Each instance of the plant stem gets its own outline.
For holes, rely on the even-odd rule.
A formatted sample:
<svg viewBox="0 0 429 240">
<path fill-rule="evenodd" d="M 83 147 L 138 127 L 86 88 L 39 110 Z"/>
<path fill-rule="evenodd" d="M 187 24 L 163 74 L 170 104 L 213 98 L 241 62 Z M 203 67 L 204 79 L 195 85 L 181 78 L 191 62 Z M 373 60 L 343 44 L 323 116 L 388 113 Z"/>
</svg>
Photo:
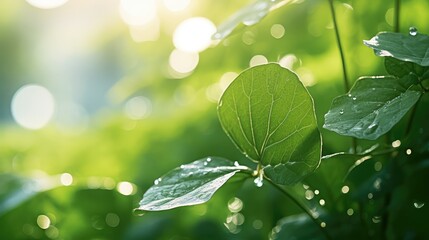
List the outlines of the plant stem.
<svg viewBox="0 0 429 240">
<path fill-rule="evenodd" d="M 400 30 L 400 23 L 399 25 L 400 19 L 400 0 L 395 0 L 394 13 L 394 32 L 399 32 Z"/>
<path fill-rule="evenodd" d="M 347 73 L 346 67 L 345 58 L 344 54 L 340 37 L 339 30 L 336 18 L 333 0 L 328 0 L 332 17 L 335 32 L 337 44 L 339 50 L 342 63 L 343 77 L 345 90 L 347 93 L 350 89 Z"/>
<path fill-rule="evenodd" d="M 337 46 L 339 50 L 342 64 L 343 76 L 343 77 L 345 92 L 348 92 L 350 89 L 349 81 L 348 80 L 346 64 L 344 53 L 340 37 L 339 30 L 336 18 L 335 10 L 333 0 L 328 0 L 332 17 L 335 32 L 337 44 Z M 357 149 L 357 142 L 356 138 L 352 138 L 352 149 L 353 153 L 356 153 Z"/>
<path fill-rule="evenodd" d="M 314 216 L 309 209 L 302 204 L 291 194 L 286 190 L 275 183 L 270 179 L 269 178 L 265 178 L 265 180 L 266 180 L 278 190 L 295 203 L 300 209 L 306 213 L 319 228 L 324 235 L 326 239 L 331 240 L 333 240 L 332 239 L 328 232 L 326 228 L 322 227 L 322 221 Z"/>
</svg>

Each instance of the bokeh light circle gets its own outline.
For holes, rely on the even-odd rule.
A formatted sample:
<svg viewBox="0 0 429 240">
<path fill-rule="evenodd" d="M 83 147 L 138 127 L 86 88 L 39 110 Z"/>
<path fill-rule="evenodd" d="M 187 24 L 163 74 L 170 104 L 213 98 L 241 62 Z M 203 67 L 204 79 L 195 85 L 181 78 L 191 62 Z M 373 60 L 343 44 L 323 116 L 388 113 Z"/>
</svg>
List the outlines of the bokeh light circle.
<svg viewBox="0 0 429 240">
<path fill-rule="evenodd" d="M 51 9 L 59 7 L 65 4 L 69 0 L 26 0 L 29 4 L 35 7 L 43 9 Z"/>
<path fill-rule="evenodd" d="M 210 46 L 212 41 L 211 37 L 216 31 L 216 26 L 209 19 L 201 17 L 194 17 L 185 20 L 178 25 L 174 32 L 173 37 L 173 43 L 176 48 L 182 51 L 187 52 L 200 52 L 205 50 Z"/>
<path fill-rule="evenodd" d="M 23 127 L 30 129 L 39 129 L 43 127 L 48 124 L 52 117 L 54 113 L 55 105 L 54 99 L 51 93 L 44 87 L 38 85 L 30 84 L 24 86 L 17 90 L 12 99 L 11 105 L 11 109 L 12 115 L 16 122 Z"/>
</svg>

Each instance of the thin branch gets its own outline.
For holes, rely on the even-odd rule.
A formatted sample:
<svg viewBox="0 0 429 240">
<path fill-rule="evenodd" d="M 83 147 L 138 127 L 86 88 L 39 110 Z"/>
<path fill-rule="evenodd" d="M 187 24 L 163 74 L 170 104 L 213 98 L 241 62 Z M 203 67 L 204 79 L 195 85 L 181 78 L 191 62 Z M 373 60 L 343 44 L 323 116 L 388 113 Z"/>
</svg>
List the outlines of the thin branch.
<svg viewBox="0 0 429 240">
<path fill-rule="evenodd" d="M 345 92 L 347 92 L 350 90 L 350 86 L 348 78 L 347 73 L 346 63 L 343 49 L 340 37 L 339 30 L 337 22 L 336 17 L 333 0 L 328 0 L 332 17 L 335 32 L 337 44 L 337 46 L 339 50 L 340 55 L 342 64 L 343 77 Z M 356 154 L 357 144 L 357 140 L 353 136 L 352 141 L 352 152 Z"/>
<path fill-rule="evenodd" d="M 265 178 L 265 180 L 266 180 L 278 190 L 295 203 L 300 209 L 306 213 L 319 228 L 324 235 L 326 239 L 331 240 L 332 240 L 332 238 L 329 234 L 326 228 L 322 227 L 322 221 L 314 216 L 310 210 L 302 204 L 291 194 L 286 190 L 275 183 L 270 179 L 269 178 Z"/>
<path fill-rule="evenodd" d="M 342 63 L 343 77 L 345 90 L 347 93 L 350 89 L 347 73 L 345 58 L 340 37 L 339 30 L 336 18 L 333 0 L 328 0 L 332 17 L 335 32 L 337 44 L 339 50 Z"/>
</svg>

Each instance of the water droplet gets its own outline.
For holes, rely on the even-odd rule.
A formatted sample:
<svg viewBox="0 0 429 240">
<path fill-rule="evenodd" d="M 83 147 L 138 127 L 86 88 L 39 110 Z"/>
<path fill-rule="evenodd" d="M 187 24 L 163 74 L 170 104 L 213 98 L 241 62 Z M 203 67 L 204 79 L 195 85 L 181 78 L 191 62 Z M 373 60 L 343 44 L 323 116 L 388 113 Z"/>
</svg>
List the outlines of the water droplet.
<svg viewBox="0 0 429 240">
<path fill-rule="evenodd" d="M 374 181 L 373 186 L 376 190 L 380 190 L 382 181 L 380 178 L 378 178 Z"/>
<path fill-rule="evenodd" d="M 410 27 L 409 30 L 409 34 L 412 36 L 416 36 L 418 33 L 418 31 L 416 27 Z"/>
<path fill-rule="evenodd" d="M 379 216 L 374 216 L 372 219 L 373 223 L 380 223 L 381 221 L 381 217 Z"/>
<path fill-rule="evenodd" d="M 306 190 L 305 193 L 305 197 L 308 201 L 309 200 L 313 199 L 314 195 L 313 191 L 309 190 Z"/>
<path fill-rule="evenodd" d="M 373 123 L 367 127 L 370 129 L 371 129 L 375 127 L 377 127 L 377 123 Z"/>
<path fill-rule="evenodd" d="M 358 98 L 355 97 L 353 97 L 352 100 L 354 101 Z"/>
<path fill-rule="evenodd" d="M 352 95 L 350 94 L 348 94 L 348 97 L 352 97 Z"/>
<path fill-rule="evenodd" d="M 344 114 L 344 110 L 342 108 L 339 112 L 340 115 L 343 115 Z"/>
<path fill-rule="evenodd" d="M 391 145 L 392 145 L 392 147 L 396 148 L 400 146 L 401 145 L 401 141 L 400 140 L 397 140 L 393 141 Z"/>
<path fill-rule="evenodd" d="M 203 164 L 204 166 L 208 166 L 206 165 L 209 163 L 205 162 Z"/>
<path fill-rule="evenodd" d="M 320 224 L 322 228 L 325 228 L 326 227 L 326 223 L 325 222 L 321 222 L 321 224 Z"/>
<path fill-rule="evenodd" d="M 319 193 L 319 190 L 315 190 L 314 193 L 316 195 L 320 194 Z"/>
<path fill-rule="evenodd" d="M 381 170 L 383 166 L 381 162 L 377 161 L 378 162 L 375 162 L 374 166 L 374 170 L 378 172 L 381 171 Z"/>
<path fill-rule="evenodd" d="M 350 190 L 348 186 L 346 186 L 346 185 L 342 187 L 341 191 L 343 194 L 347 194 L 349 191 Z"/>
<path fill-rule="evenodd" d="M 210 157 L 209 158 L 208 157 L 206 161 L 209 162 L 212 160 Z"/>
<path fill-rule="evenodd" d="M 324 206 L 326 202 L 325 201 L 324 199 L 320 199 L 319 202 L 320 205 L 323 206 Z"/>
<path fill-rule="evenodd" d="M 147 212 L 141 209 L 134 209 L 133 212 L 134 215 L 138 216 L 142 216 Z"/>
<path fill-rule="evenodd" d="M 262 187 L 263 185 L 263 178 L 262 177 L 258 177 L 254 179 L 254 182 L 257 187 Z"/>
<path fill-rule="evenodd" d="M 411 149 L 407 149 L 406 152 L 407 155 L 411 155 L 412 154 L 412 150 Z"/>
<path fill-rule="evenodd" d="M 240 166 L 238 162 L 236 161 L 235 160 L 234 165 L 235 167 L 239 167 Z"/>
<path fill-rule="evenodd" d="M 413 204 L 415 208 L 419 209 L 423 207 L 425 204 L 426 203 L 420 202 L 414 202 Z"/>
<path fill-rule="evenodd" d="M 372 193 L 368 193 L 368 196 L 367 194 L 368 199 L 372 199 L 373 198 L 373 194 Z"/>
<path fill-rule="evenodd" d="M 347 211 L 347 215 L 352 216 L 354 214 L 354 210 L 351 208 L 350 207 Z"/>
<path fill-rule="evenodd" d="M 159 178 L 155 180 L 154 183 L 156 185 L 158 185 L 162 180 L 162 178 Z"/>
</svg>

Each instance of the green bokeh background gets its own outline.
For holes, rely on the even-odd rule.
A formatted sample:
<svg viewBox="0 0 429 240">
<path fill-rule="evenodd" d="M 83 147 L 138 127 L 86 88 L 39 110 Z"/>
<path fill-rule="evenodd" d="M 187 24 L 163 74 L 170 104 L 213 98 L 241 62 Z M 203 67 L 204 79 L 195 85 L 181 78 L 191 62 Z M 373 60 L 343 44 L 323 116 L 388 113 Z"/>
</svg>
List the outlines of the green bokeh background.
<svg viewBox="0 0 429 240">
<path fill-rule="evenodd" d="M 301 212 L 292 202 L 267 185 L 257 189 L 251 180 L 234 179 L 206 204 L 139 216 L 133 212 L 146 189 L 152 185 L 154 180 L 173 168 L 206 156 L 220 156 L 252 166 L 238 151 L 222 130 L 217 118 L 216 104 L 206 95 L 226 72 L 240 72 L 248 67 L 250 59 L 255 55 L 263 55 L 271 62 L 277 62 L 286 54 L 294 54 L 298 60 L 292 68 L 306 83 L 311 82 L 309 90 L 314 99 L 319 126 L 323 126 L 323 116 L 327 112 L 334 97 L 344 92 L 341 63 L 327 1 L 307 0 L 285 6 L 272 12 L 255 26 L 239 28 L 223 42 L 200 53 L 199 64 L 192 74 L 182 79 L 173 79 L 168 76 L 168 56 L 174 48 L 171 39 L 175 24 L 194 15 L 206 17 L 218 25 L 250 1 L 192 1 L 188 10 L 177 13 L 169 13 L 159 0 L 160 34 L 158 40 L 150 42 L 134 42 L 125 23 L 121 21 L 118 11 L 119 1 L 83 0 L 71 0 L 63 6 L 49 10 L 38 9 L 23 1 L 5 0 L 0 8 L 0 171 L 0 239 L 267 239 L 279 219 Z M 393 0 L 368 1 L 356 0 L 352 1 L 334 1 L 351 82 L 363 75 L 384 75 L 383 61 L 361 43 L 381 31 L 393 31 Z M 41 84 L 52 90 L 53 97 L 59 97 L 70 88 L 72 97 L 86 107 L 86 121 L 64 126 L 55 119 L 45 128 L 33 131 L 22 128 L 13 121 L 10 111 L 11 98 L 18 88 L 29 83 Z M 404 1 L 401 6 L 401 32 L 407 34 L 409 26 L 416 26 L 422 32 L 429 32 L 429 2 L 424 0 Z M 151 101 L 152 111 L 149 117 L 141 120 L 130 120 L 123 112 L 125 101 L 135 96 L 144 96 Z M 324 142 L 324 154 L 348 150 L 351 140 L 321 128 Z M 331 202 L 328 194 L 331 184 L 320 180 L 310 186 L 322 193 L 314 199 L 326 199 L 325 209 L 344 210 L 348 208 Z M 235 197 L 241 199 L 243 206 L 239 218 L 244 219 L 242 224 L 228 228 L 223 224 L 233 215 L 227 206 Z M 51 51 L 42 44 L 57 44 L 66 51 L 80 53 L 69 59 L 61 59 L 61 53 Z M 116 189 L 119 182 L 132 182 L 134 191 L 131 195 L 123 195 Z M 53 28 L 61 30 L 53 34 L 63 34 L 73 39 L 67 43 L 55 42 L 48 31 Z M 59 175 L 67 172 L 73 176 L 73 185 L 57 187 Z M 403 210 L 410 219 L 421 220 L 428 210 L 426 205 L 418 212 Z M 284 36 L 278 39 L 271 36 L 270 29 L 275 24 L 282 24 L 285 30 Z M 41 229 L 36 222 L 39 215 L 46 215 L 51 221 L 49 229 Z M 423 130 L 428 131 L 424 123 L 427 96 L 419 108 L 423 109 L 419 118 Z M 292 188 L 298 198 L 305 200 L 304 187 L 300 184 Z M 393 223 L 400 236 L 414 227 Z M 398 190 L 405 201 L 413 190 L 405 186 Z M 341 167 L 333 165 L 322 170 L 331 173 L 339 172 Z M 69 30 L 89 26 L 85 36 L 74 36 L 83 33 Z M 401 131 L 394 130 L 390 138 L 400 137 Z M 363 141 L 359 144 L 364 148 L 375 143 Z M 48 190 L 38 192 L 38 186 L 47 186 Z M 364 182 L 366 174 L 354 176 Z M 416 228 L 423 229 L 427 224 L 420 223 Z M 78 44 L 72 44 L 74 38 L 81 40 Z M 427 179 L 424 171 L 418 178 Z"/>
</svg>

